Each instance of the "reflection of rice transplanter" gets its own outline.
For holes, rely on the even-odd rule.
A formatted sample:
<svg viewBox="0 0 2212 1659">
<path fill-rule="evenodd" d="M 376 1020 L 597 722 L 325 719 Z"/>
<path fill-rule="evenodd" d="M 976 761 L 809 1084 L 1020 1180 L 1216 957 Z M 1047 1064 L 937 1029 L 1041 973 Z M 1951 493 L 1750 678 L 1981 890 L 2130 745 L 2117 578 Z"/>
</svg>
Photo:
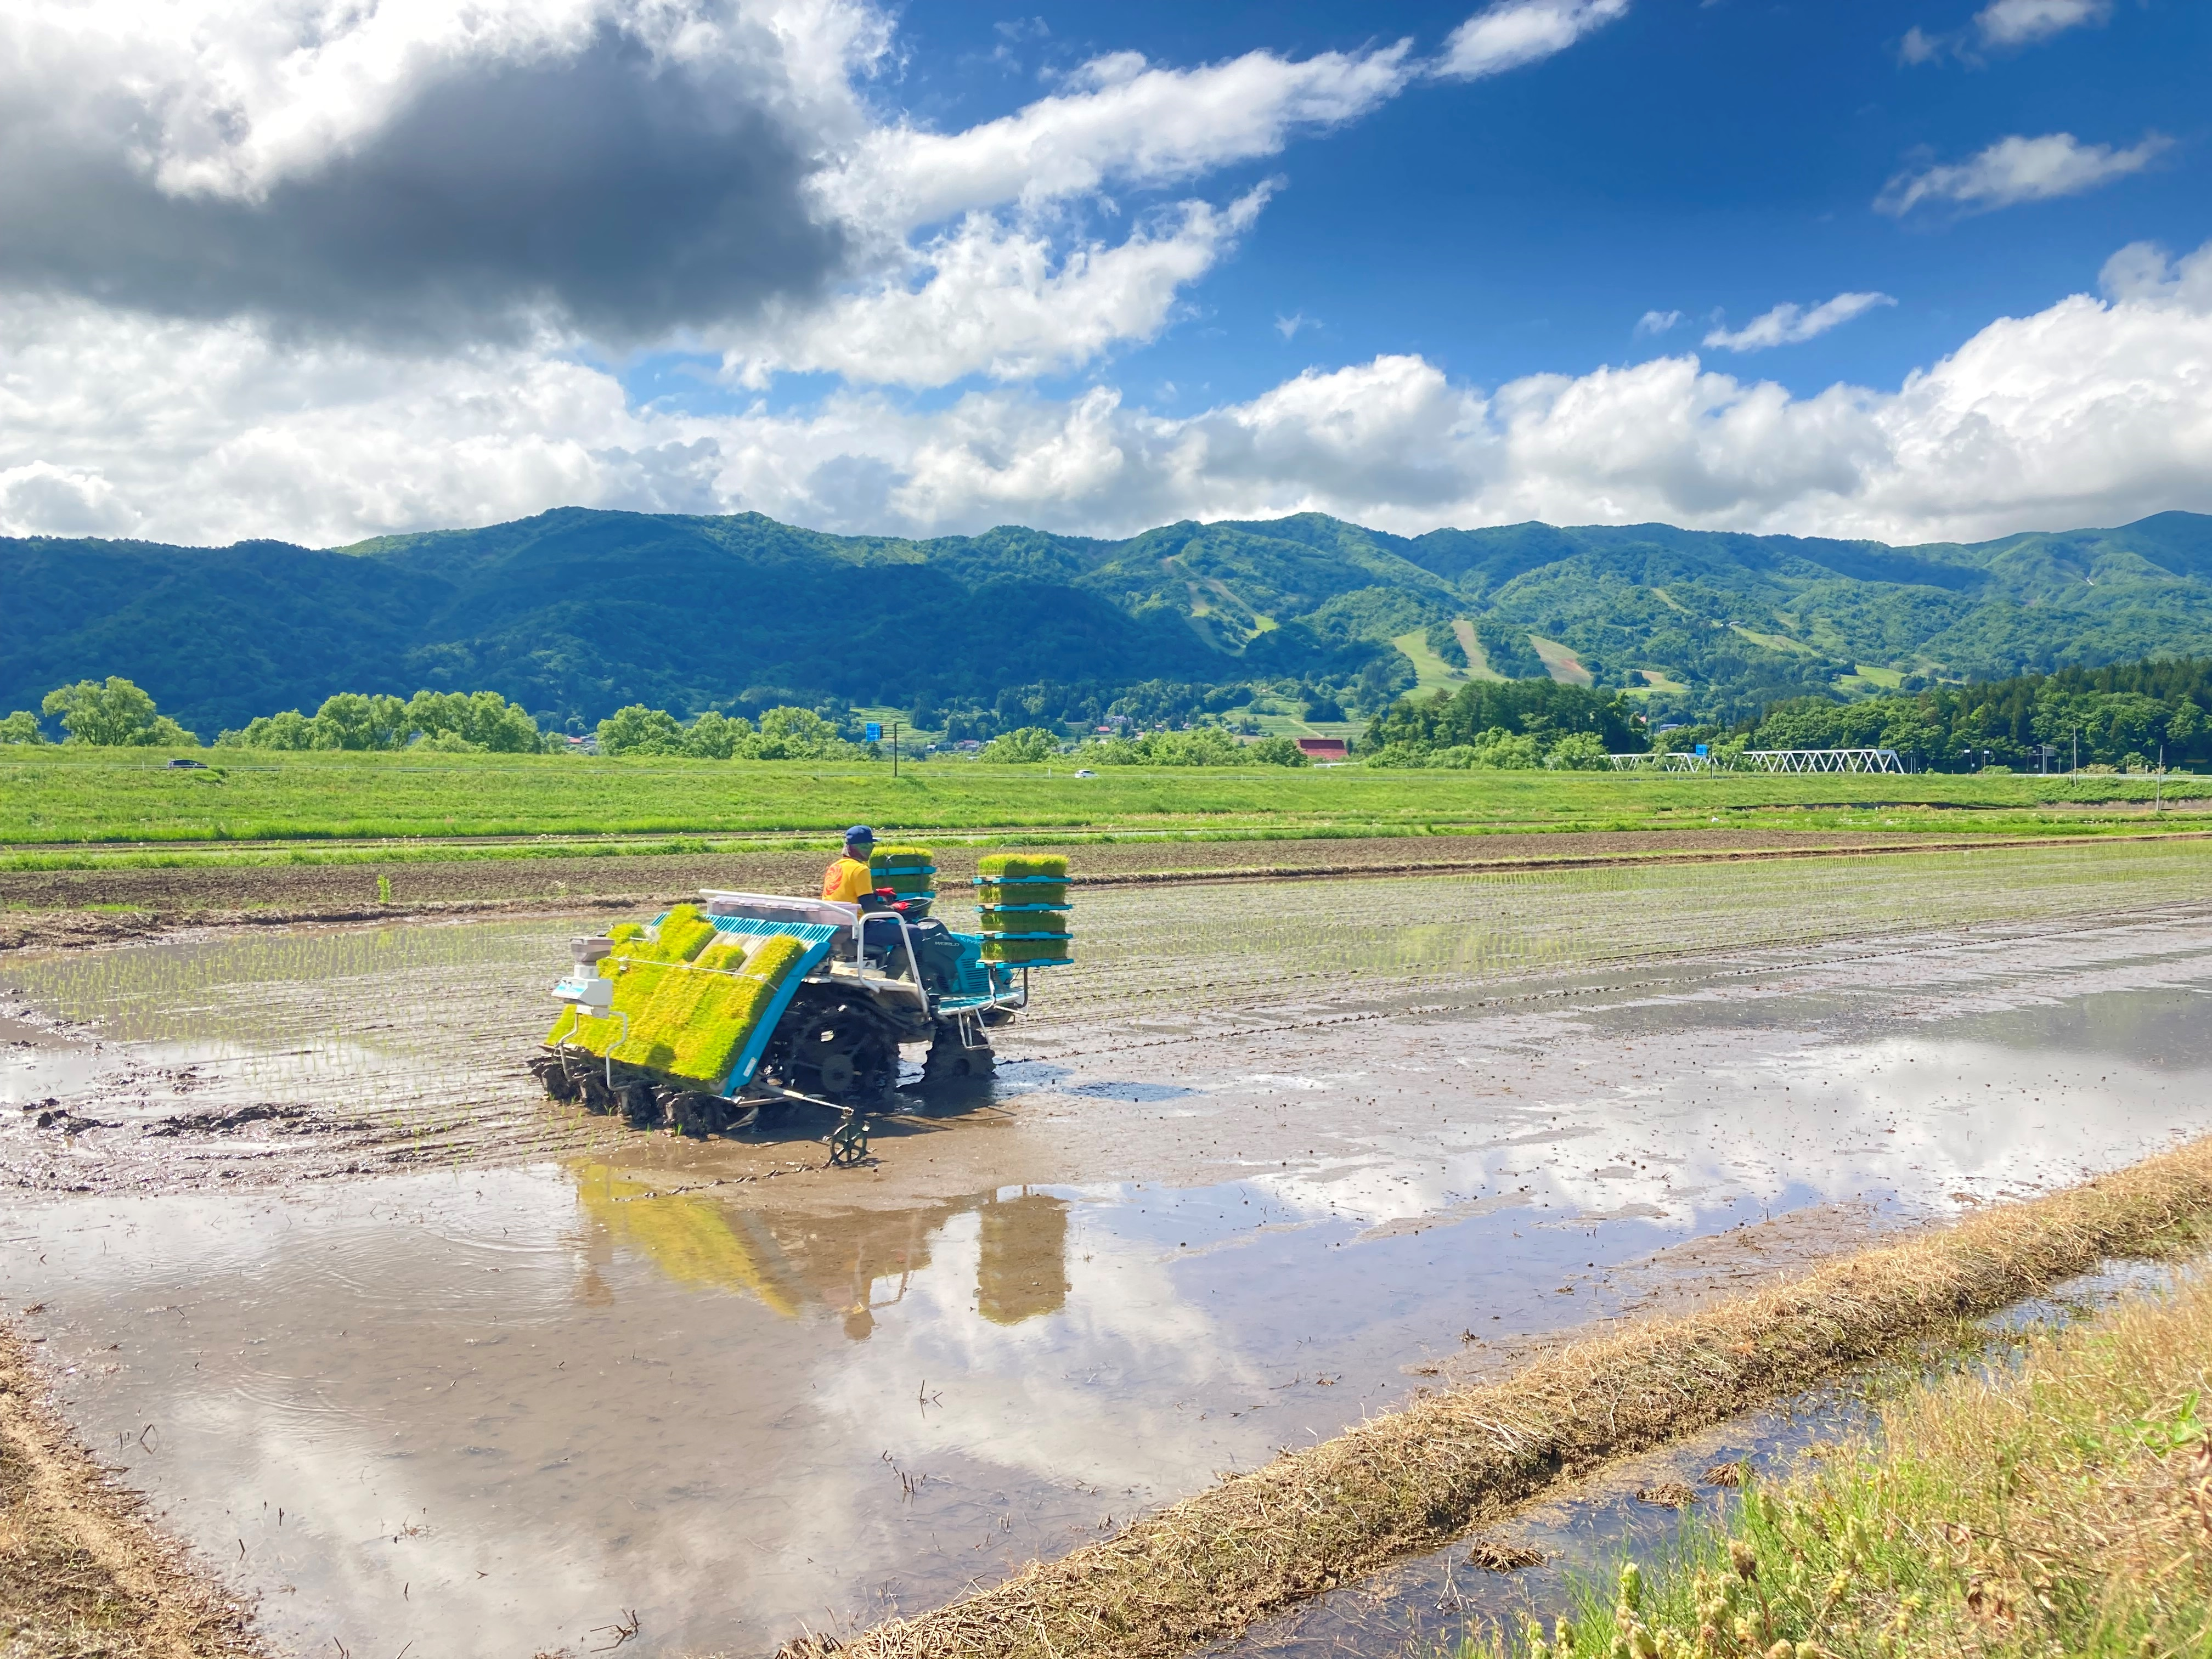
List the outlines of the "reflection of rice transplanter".
<svg viewBox="0 0 2212 1659">
<path fill-rule="evenodd" d="M 929 915 L 936 896 L 930 850 L 921 847 L 880 847 L 869 860 L 875 890 L 852 902 L 707 890 L 697 904 L 678 904 L 648 924 L 623 923 L 602 936 L 572 940 L 573 969 L 552 989 L 564 1006 L 532 1066 L 552 1096 L 623 1115 L 635 1124 L 702 1134 L 752 1127 L 763 1104 L 795 1100 L 826 1107 L 841 1115 L 830 1143 L 834 1163 L 858 1163 L 866 1152 L 865 1113 L 886 1104 L 896 1083 L 899 1047 L 927 1042 L 924 1085 L 988 1078 L 994 1066 L 988 1031 L 1028 1005 L 1030 969 L 1071 963 L 1066 859 L 995 854 L 979 861 L 982 931 L 956 933 Z"/>
</svg>

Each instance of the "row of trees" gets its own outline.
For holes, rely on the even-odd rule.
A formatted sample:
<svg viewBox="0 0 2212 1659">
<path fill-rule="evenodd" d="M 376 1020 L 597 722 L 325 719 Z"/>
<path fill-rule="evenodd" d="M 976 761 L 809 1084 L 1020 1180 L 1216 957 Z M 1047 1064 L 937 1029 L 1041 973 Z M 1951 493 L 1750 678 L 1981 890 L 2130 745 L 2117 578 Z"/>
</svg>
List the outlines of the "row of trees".
<svg viewBox="0 0 2212 1659">
<path fill-rule="evenodd" d="M 72 743 L 102 747 L 197 747 L 199 739 L 172 718 L 160 714 L 152 697 L 129 680 L 111 676 L 103 683 L 86 680 L 48 692 L 42 703 L 44 715 L 58 720 Z M 0 744 L 42 744 L 50 741 L 36 714 L 20 709 L 0 719 Z"/>
<path fill-rule="evenodd" d="M 1184 730 L 1156 732 L 1133 738 L 1094 738 L 1070 746 L 1047 727 L 1025 727 L 1002 735 L 982 747 L 978 758 L 998 763 L 1035 764 L 1067 757 L 1084 766 L 1182 766 L 1269 765 L 1295 767 L 1310 764 L 1308 757 L 1291 738 L 1275 737 L 1243 744 L 1219 726 L 1206 726 Z"/>
<path fill-rule="evenodd" d="M 1738 738 L 1752 748 L 1887 747 L 1928 770 L 1971 770 L 1994 764 L 2018 770 L 2062 769 L 2078 764 L 2144 771 L 2164 761 L 2168 767 L 2193 768 L 2212 764 L 2212 659 L 2183 658 L 2021 676 L 1967 686 L 1949 686 L 1843 704 L 1810 698 L 1784 702 L 1718 738 Z"/>
<path fill-rule="evenodd" d="M 1542 769 L 1576 770 L 1607 770 L 1612 752 L 1594 732 L 1538 733 L 1513 732 L 1503 726 L 1492 726 L 1474 734 L 1473 742 L 1434 748 L 1420 748 L 1403 744 L 1386 745 L 1365 757 L 1369 766 L 1441 769 L 1529 770 Z"/>
<path fill-rule="evenodd" d="M 1541 766 L 1579 769 L 1603 769 L 1607 754 L 1644 750 L 1648 744 L 1632 701 L 1620 695 L 1546 680 L 1471 681 L 1454 692 L 1439 690 L 1425 698 L 1400 700 L 1370 722 L 1363 744 L 1370 766 L 1484 769 L 1530 769 Z"/>
<path fill-rule="evenodd" d="M 1002 689 L 989 703 L 973 699 L 943 701 L 926 697 L 915 706 L 911 720 L 917 727 L 942 731 L 946 743 L 990 739 L 1031 728 L 1086 731 L 1115 720 L 1145 729 L 1177 728 L 1226 714 L 1261 696 L 1297 708 L 1310 720 L 1338 721 L 1346 718 L 1344 697 L 1349 694 L 1322 681 L 1285 678 L 1199 683 L 1155 679 L 1117 685 L 1091 682 L 1042 682 Z"/>
<path fill-rule="evenodd" d="M 219 748 L 269 750 L 384 751 L 415 748 L 441 752 L 534 753 L 569 748 L 563 735 L 543 733 L 529 712 L 493 691 L 439 692 L 422 689 L 406 699 L 387 694 L 340 693 L 325 699 L 312 716 L 296 708 L 253 719 L 242 729 L 222 732 L 215 741 Z M 664 711 L 637 703 L 621 709 L 598 726 L 599 747 L 605 754 L 674 755 L 714 758 L 805 759 L 864 756 L 867 750 L 845 739 L 834 724 L 810 708 L 787 707 L 766 710 L 759 723 L 710 711 L 686 724 Z M 102 747 L 198 748 L 200 738 L 158 710 L 151 696 L 126 678 L 112 677 L 58 689 L 44 700 L 43 713 L 60 724 L 70 744 Z M 0 744 L 40 744 L 51 741 L 38 715 L 18 710 L 0 720 Z"/>
<path fill-rule="evenodd" d="M 1743 750 L 1889 748 L 1917 769 L 1965 771 L 1995 766 L 2022 770 L 2091 766 L 2130 770 L 2212 766 L 2212 659 L 2180 658 L 2027 675 L 1965 686 L 1943 685 L 1847 702 L 1823 696 L 1787 698 L 1735 723 L 1686 726 L 1647 736 L 1631 698 L 1537 680 L 1472 683 L 1454 692 L 1401 700 L 1370 723 L 1362 746 L 1372 765 L 1517 769 L 1536 766 L 1602 768 L 1607 753 L 1689 750 L 1702 742 L 1718 757 Z"/>
<path fill-rule="evenodd" d="M 423 690 L 405 699 L 386 694 L 340 693 L 325 699 L 312 718 L 295 709 L 254 719 L 242 730 L 223 732 L 216 740 L 218 747 L 286 750 L 387 750 L 417 746 L 440 752 L 537 753 L 549 745 L 528 712 L 492 691 L 442 693 Z"/>
<path fill-rule="evenodd" d="M 711 709 L 685 725 L 666 711 L 634 703 L 599 723 L 596 732 L 599 751 L 607 755 L 675 756 L 724 760 L 735 758 L 774 760 L 866 757 L 871 750 L 842 737 L 837 726 L 811 708 L 782 706 L 763 711 L 758 726 L 742 716 L 727 716 Z"/>
</svg>

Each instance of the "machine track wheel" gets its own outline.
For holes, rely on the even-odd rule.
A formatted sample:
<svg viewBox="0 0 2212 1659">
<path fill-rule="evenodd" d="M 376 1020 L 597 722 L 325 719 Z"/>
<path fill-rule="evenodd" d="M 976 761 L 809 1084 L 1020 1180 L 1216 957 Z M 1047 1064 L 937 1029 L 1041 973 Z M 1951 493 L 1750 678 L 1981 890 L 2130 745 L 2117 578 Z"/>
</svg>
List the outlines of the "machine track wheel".
<svg viewBox="0 0 2212 1659">
<path fill-rule="evenodd" d="M 883 1019 L 866 1001 L 833 994 L 794 1003 L 777 1030 L 771 1059 L 772 1071 L 786 1086 L 823 1100 L 865 1110 L 886 1101 L 896 1082 L 896 1044 Z"/>
<path fill-rule="evenodd" d="M 550 1050 L 532 1057 L 528 1063 L 529 1068 L 538 1079 L 549 1097 L 559 1101 L 574 1102 L 580 1098 L 580 1088 L 570 1074 L 565 1054 L 556 1050 Z"/>
<path fill-rule="evenodd" d="M 696 1138 L 751 1126 L 757 1115 L 757 1107 L 746 1108 L 716 1095 L 702 1091 L 670 1091 L 663 1105 L 667 1123 L 680 1135 Z"/>
<path fill-rule="evenodd" d="M 567 1076 L 578 1090 L 578 1097 L 586 1110 L 603 1115 L 616 1110 L 617 1103 L 616 1094 L 609 1086 L 602 1066 L 595 1063 L 585 1063 L 563 1055 Z"/>
<path fill-rule="evenodd" d="M 634 1127 L 648 1128 L 660 1127 L 664 1121 L 663 1091 L 648 1081 L 635 1080 L 618 1084 L 615 1091 L 619 1110 Z"/>
<path fill-rule="evenodd" d="M 984 1080 L 995 1076 L 995 1056 L 988 1046 L 971 1048 L 962 1043 L 957 1029 L 949 1024 L 939 1023 L 924 1061 L 922 1083 L 929 1085 Z"/>
</svg>

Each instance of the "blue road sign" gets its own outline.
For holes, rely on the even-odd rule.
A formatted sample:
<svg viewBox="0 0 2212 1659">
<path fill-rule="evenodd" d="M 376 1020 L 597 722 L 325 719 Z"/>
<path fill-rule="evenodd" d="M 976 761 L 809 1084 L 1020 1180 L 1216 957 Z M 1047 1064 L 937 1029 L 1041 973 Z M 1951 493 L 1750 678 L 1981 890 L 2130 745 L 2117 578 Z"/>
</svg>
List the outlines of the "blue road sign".
<svg viewBox="0 0 2212 1659">
<path fill-rule="evenodd" d="M 871 742 L 879 741 L 884 734 L 881 722 L 870 721 L 866 723 L 864 729 L 865 739 Z"/>
</svg>

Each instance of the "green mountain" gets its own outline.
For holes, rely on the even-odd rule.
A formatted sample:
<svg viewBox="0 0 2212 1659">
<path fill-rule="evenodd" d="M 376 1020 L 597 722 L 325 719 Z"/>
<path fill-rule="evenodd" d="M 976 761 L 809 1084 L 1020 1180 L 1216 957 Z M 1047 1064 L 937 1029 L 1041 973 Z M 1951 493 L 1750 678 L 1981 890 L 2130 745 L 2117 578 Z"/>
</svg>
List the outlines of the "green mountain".
<svg viewBox="0 0 2212 1659">
<path fill-rule="evenodd" d="M 2212 649 L 2212 517 L 2167 512 L 2126 526 L 1919 546 L 1628 526 L 1517 526 L 1401 538 L 1311 514 L 1266 522 L 1180 523 L 1115 542 L 1011 528 L 927 540 L 822 535 L 752 514 L 709 518 L 562 509 L 490 528 L 407 535 L 321 550 L 260 540 L 216 550 L 57 538 L 0 540 L 0 570 L 12 624 L 0 638 L 0 708 L 32 708 L 57 684 L 122 673 L 203 735 L 341 690 L 496 690 L 558 728 L 638 701 L 681 712 L 860 703 L 965 719 L 972 730 L 1052 719 L 1091 721 L 1115 708 L 1147 720 L 1239 705 L 1254 685 L 1374 712 L 1416 681 L 1534 674 L 1632 690 L 1671 712 L 1734 719 L 1775 701 Z"/>
</svg>

